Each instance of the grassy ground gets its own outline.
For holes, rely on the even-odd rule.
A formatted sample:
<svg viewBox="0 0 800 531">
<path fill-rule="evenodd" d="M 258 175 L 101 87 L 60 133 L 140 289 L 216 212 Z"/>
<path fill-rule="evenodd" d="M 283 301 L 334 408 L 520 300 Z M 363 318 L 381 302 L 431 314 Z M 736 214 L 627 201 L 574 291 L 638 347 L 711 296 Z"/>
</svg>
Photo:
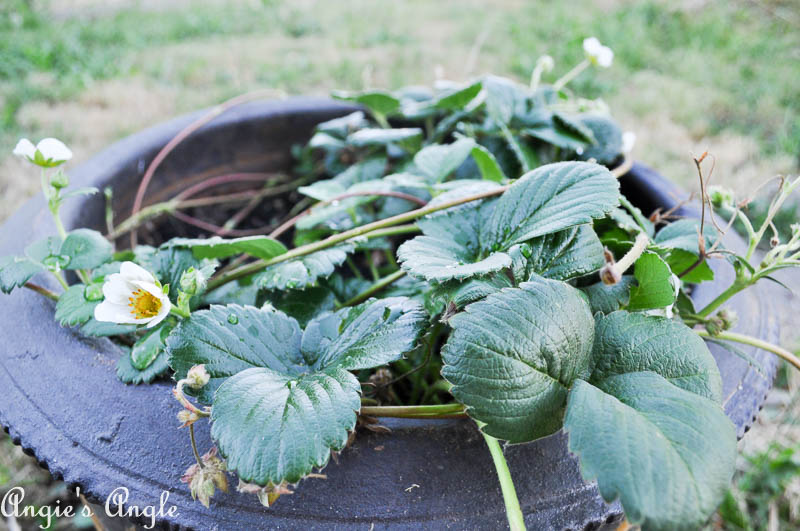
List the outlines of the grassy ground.
<svg viewBox="0 0 800 531">
<path fill-rule="evenodd" d="M 603 96 L 626 129 L 636 131 L 639 140 L 633 155 L 687 186 L 695 186 L 691 154 L 708 150 L 717 157 L 716 181 L 746 189 L 777 173 L 797 173 L 800 153 L 800 7 L 796 0 L 730 1 L 693 0 L 633 2 L 618 0 L 551 2 L 462 0 L 421 1 L 359 0 L 343 2 L 308 1 L 70 0 L 1 0 L 0 5 L 0 221 L 38 188 L 38 179 L 9 154 L 20 135 L 36 139 L 53 134 L 71 145 L 78 163 L 116 139 L 177 114 L 215 103 L 239 93 L 268 86 L 291 94 L 325 95 L 331 88 L 396 87 L 409 84 L 430 84 L 438 77 L 460 80 L 488 72 L 526 80 L 538 56 L 547 52 L 556 59 L 556 76 L 566 71 L 581 58 L 581 39 L 594 34 L 616 51 L 613 68 L 582 75 L 575 86 L 590 97 Z M 752 433 L 771 434 L 760 439 L 750 434 L 745 442 L 758 452 L 775 432 L 787 441 L 796 436 L 797 404 L 789 399 L 797 384 L 785 379 L 784 393 L 773 400 L 775 408 Z M 27 466 L 23 458 L 14 454 L 17 469 Z"/>
<path fill-rule="evenodd" d="M 694 183 L 690 154 L 708 149 L 718 157 L 717 178 L 746 187 L 778 172 L 796 172 L 800 150 L 800 100 L 796 83 L 800 76 L 800 10 L 795 0 L 774 0 L 756 4 L 742 1 L 627 2 L 614 0 L 540 3 L 507 0 L 491 5 L 479 1 L 400 2 L 360 0 L 346 2 L 210 1 L 188 2 L 69 0 L 47 3 L 6 0 L 0 7 L 0 181 L 0 219 L 21 199 L 35 192 L 36 183 L 8 154 L 19 135 L 57 135 L 68 141 L 81 161 L 113 140 L 172 115 L 211 104 L 249 89 L 271 87 L 293 94 L 326 94 L 331 88 L 392 87 L 433 81 L 438 75 L 458 80 L 489 71 L 526 80 L 539 54 L 548 53 L 556 57 L 557 73 L 565 71 L 581 57 L 580 41 L 593 34 L 616 50 L 614 68 L 581 76 L 577 88 L 606 99 L 622 123 L 640 137 L 635 155 L 681 183 Z"/>
</svg>

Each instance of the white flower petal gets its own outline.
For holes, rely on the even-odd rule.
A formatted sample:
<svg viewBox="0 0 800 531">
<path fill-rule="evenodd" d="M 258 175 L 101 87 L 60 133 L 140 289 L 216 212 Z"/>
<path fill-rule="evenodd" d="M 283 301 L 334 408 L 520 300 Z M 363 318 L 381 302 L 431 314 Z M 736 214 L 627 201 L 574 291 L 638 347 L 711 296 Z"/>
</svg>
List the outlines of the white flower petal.
<svg viewBox="0 0 800 531">
<path fill-rule="evenodd" d="M 608 47 L 602 46 L 599 52 L 596 57 L 598 65 L 604 68 L 607 68 L 611 66 L 613 62 L 614 52 Z"/>
<path fill-rule="evenodd" d="M 22 138 L 24 139 L 20 139 L 13 151 L 13 154 L 18 156 L 25 157 L 32 159 L 35 154 L 36 148 L 30 140 L 26 138 Z"/>
<path fill-rule="evenodd" d="M 53 138 L 45 138 L 38 143 L 36 147 L 41 153 L 46 160 L 51 160 L 55 162 L 63 162 L 71 159 L 73 155 L 71 151 L 64 143 L 57 139 Z"/>
<path fill-rule="evenodd" d="M 111 274 L 106 279 L 103 285 L 103 292 L 105 300 L 117 304 L 127 304 L 135 288 L 132 284 L 127 281 L 121 274 Z"/>
<path fill-rule="evenodd" d="M 164 294 L 163 289 L 160 288 L 151 281 L 132 280 L 131 284 L 136 288 L 142 289 L 153 295 L 155 297 L 163 302 L 164 299 L 168 299 L 167 295 Z"/>
<path fill-rule="evenodd" d="M 127 281 L 141 281 L 153 283 L 155 282 L 154 276 L 149 272 L 134 262 L 126 261 L 121 264 L 120 273 Z"/>
<path fill-rule="evenodd" d="M 636 134 L 631 131 L 625 131 L 622 136 L 622 153 L 630 153 L 635 145 L 636 139 Z"/>
<path fill-rule="evenodd" d="M 143 323 L 144 320 L 136 319 L 130 312 L 130 308 L 126 306 L 112 303 L 108 301 L 104 301 L 97 306 L 94 311 L 94 317 L 97 321 L 106 322 L 111 322 L 119 324 L 138 324 Z"/>
<path fill-rule="evenodd" d="M 583 46 L 584 52 L 588 55 L 592 57 L 596 57 L 602 47 L 602 45 L 599 40 L 595 37 L 590 37 L 583 40 Z"/>
</svg>

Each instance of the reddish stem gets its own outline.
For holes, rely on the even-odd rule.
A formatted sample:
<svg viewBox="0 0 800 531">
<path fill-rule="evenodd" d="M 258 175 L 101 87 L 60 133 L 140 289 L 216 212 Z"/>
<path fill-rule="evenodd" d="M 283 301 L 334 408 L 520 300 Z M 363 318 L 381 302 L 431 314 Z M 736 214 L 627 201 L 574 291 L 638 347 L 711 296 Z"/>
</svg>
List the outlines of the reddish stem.
<svg viewBox="0 0 800 531">
<path fill-rule="evenodd" d="M 276 174 L 266 173 L 234 173 L 217 176 L 207 179 L 189 187 L 175 196 L 175 199 L 180 200 L 188 198 L 209 188 L 236 182 L 262 182 L 276 177 Z"/>
<path fill-rule="evenodd" d="M 226 111 L 236 106 L 261 97 L 265 97 L 269 94 L 274 96 L 275 91 L 256 91 L 246 94 L 237 96 L 213 108 L 183 129 L 160 150 L 148 167 L 138 187 L 132 210 L 132 216 L 137 214 L 141 209 L 145 194 L 155 172 L 163 161 L 179 144 L 193 133 Z M 131 234 L 131 249 L 137 246 L 137 231 L 133 230 Z"/>
</svg>

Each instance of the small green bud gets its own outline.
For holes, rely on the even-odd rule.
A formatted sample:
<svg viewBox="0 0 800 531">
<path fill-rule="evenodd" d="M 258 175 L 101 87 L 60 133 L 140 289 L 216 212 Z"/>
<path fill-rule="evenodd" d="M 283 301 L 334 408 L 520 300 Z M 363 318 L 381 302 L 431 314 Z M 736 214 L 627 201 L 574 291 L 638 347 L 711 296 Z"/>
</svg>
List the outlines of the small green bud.
<svg viewBox="0 0 800 531">
<path fill-rule="evenodd" d="M 738 316 L 736 312 L 732 310 L 725 308 L 716 313 L 721 323 L 723 330 L 729 330 L 735 326 L 738 321 Z"/>
<path fill-rule="evenodd" d="M 721 186 L 713 185 L 708 187 L 708 193 L 710 201 L 715 208 L 725 208 L 727 209 L 734 208 L 735 202 L 735 196 L 732 190 Z"/>
<path fill-rule="evenodd" d="M 58 170 L 50 176 L 50 183 L 54 188 L 59 189 L 66 188 L 69 184 L 69 178 L 65 173 L 60 170 Z"/>
<path fill-rule="evenodd" d="M 201 271 L 192 267 L 184 271 L 180 280 L 180 290 L 188 295 L 193 296 L 204 291 L 207 281 L 207 280 Z"/>
<path fill-rule="evenodd" d="M 724 329 L 724 325 L 721 319 L 715 316 L 708 319 L 705 323 L 705 327 L 709 334 L 715 337 L 719 335 Z"/>
</svg>

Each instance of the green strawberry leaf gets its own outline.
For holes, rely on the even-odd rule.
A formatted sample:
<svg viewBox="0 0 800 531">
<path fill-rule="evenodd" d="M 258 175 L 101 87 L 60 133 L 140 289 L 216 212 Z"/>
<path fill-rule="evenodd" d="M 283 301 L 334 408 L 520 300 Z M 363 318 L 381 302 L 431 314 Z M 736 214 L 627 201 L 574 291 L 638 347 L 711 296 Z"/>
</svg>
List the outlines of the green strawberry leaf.
<svg viewBox="0 0 800 531">
<path fill-rule="evenodd" d="M 424 234 L 402 244 L 397 253 L 403 269 L 413 276 L 437 283 L 483 276 L 511 266 L 510 250 L 513 245 L 589 222 L 595 217 L 601 217 L 617 203 L 619 196 L 617 180 L 604 168 L 591 163 L 573 162 L 547 165 L 525 175 L 515 183 L 498 199 L 474 202 L 431 215 L 417 222 Z M 597 269 L 603 263 L 597 262 L 600 250 L 596 235 L 588 228 L 562 235 L 565 241 L 555 239 L 533 242 L 538 246 L 549 246 L 549 251 L 540 252 L 543 260 L 553 252 L 565 252 L 565 263 L 554 275 L 577 275 Z M 442 194 L 428 204 L 434 205 L 447 194 Z M 492 181 L 477 181 L 484 188 Z M 449 193 L 463 193 L 458 188 Z"/>
<path fill-rule="evenodd" d="M 90 229 L 76 229 L 68 234 L 61 246 L 59 253 L 61 256 L 68 257 L 69 261 L 63 268 L 73 270 L 84 269 L 92 269 L 101 265 L 111 260 L 113 252 L 113 247 L 109 241 L 98 232 Z"/>
<path fill-rule="evenodd" d="M 245 370 L 231 377 L 218 389 L 212 411 L 212 438 L 227 461 L 228 469 L 236 472 L 242 481 L 261 485 L 297 482 L 314 469 L 325 467 L 332 451 L 342 450 L 356 422 L 356 413 L 360 408 L 360 384 L 354 375 L 344 369 L 333 367 L 309 374 L 292 375 L 266 368 L 258 367 Z"/>
<path fill-rule="evenodd" d="M 262 485 L 296 481 L 327 462 L 331 450 L 341 449 L 356 421 L 356 412 L 360 407 L 360 384 L 348 370 L 370 368 L 394 361 L 415 348 L 428 317 L 419 305 L 402 297 L 370 301 L 313 319 L 303 333 L 295 320 L 275 310 L 236 306 L 216 306 L 194 313 L 180 324 L 167 339 L 167 352 L 177 378 L 183 378 L 191 367 L 203 363 L 212 378 L 198 393 L 199 400 L 206 403 L 213 399 L 212 416 L 212 436 L 231 469 L 244 480 Z"/>
<path fill-rule="evenodd" d="M 169 318 L 148 331 L 138 339 L 131 349 L 130 356 L 131 366 L 139 371 L 144 371 L 150 367 L 155 361 L 165 350 L 165 342 L 167 337 L 175 326 L 174 322 Z"/>
<path fill-rule="evenodd" d="M 481 81 L 477 81 L 463 88 L 453 91 L 452 90 L 438 96 L 431 102 L 431 106 L 438 109 L 453 111 L 462 110 L 477 97 L 483 86 Z"/>
<path fill-rule="evenodd" d="M 304 333 L 295 319 L 271 308 L 242 307 L 237 305 L 213 306 L 208 310 L 193 312 L 190 318 L 182 321 L 166 341 L 171 366 L 179 378 L 184 378 L 191 366 L 204 364 L 211 378 L 209 383 L 196 394 L 202 403 L 211 403 L 215 389 L 229 377 L 250 367 L 266 367 L 283 374 L 296 375 L 312 370 L 317 370 L 333 364 L 349 369 L 372 367 L 395 361 L 405 352 L 412 349 L 420 334 L 426 317 L 419 305 L 410 303 L 404 297 L 369 301 L 355 307 L 342 309 L 333 314 L 325 314 L 310 321 Z M 327 329 L 322 323 L 333 323 Z"/>
<path fill-rule="evenodd" d="M 190 318 L 181 321 L 166 341 L 170 365 L 179 379 L 184 378 L 193 365 L 204 364 L 211 378 L 209 383 L 196 394 L 202 403 L 211 404 L 215 390 L 224 380 L 237 373 L 252 367 L 266 367 L 282 373 L 297 375 L 304 371 L 305 363 L 300 353 L 301 330 L 296 320 L 274 310 L 234 305 L 220 306 L 213 305 L 210 309 L 193 312 Z"/>
<path fill-rule="evenodd" d="M 659 230 L 654 239 L 655 246 L 667 249 L 680 249 L 692 253 L 696 256 L 699 254 L 699 237 L 700 221 L 696 219 L 680 219 L 670 223 Z M 717 240 L 717 235 L 713 227 L 708 223 L 704 228 L 706 250 Z"/>
<path fill-rule="evenodd" d="M 262 272 L 254 276 L 254 282 L 260 289 L 269 290 L 300 289 L 315 285 L 320 277 L 328 277 L 334 272 L 335 268 L 343 263 L 346 259 L 348 254 L 355 250 L 355 242 L 349 241 L 341 244 L 306 255 L 296 259 L 283 262 L 268 267 Z"/>
<path fill-rule="evenodd" d="M 547 278 L 558 280 L 567 280 L 588 274 L 599 270 L 604 265 L 603 248 L 598 237 L 590 225 L 586 224 L 532 239 L 528 242 L 521 244 L 520 249 L 521 254 L 526 258 L 525 270 Z M 521 277 L 515 269 L 515 277 Z"/>
<path fill-rule="evenodd" d="M 679 248 L 673 248 L 666 253 L 664 259 L 674 274 L 680 277 L 682 281 L 689 283 L 698 283 L 714 279 L 714 274 L 706 259 L 695 267 L 695 265 L 698 259 L 697 255 Z M 693 267 L 692 271 L 687 271 Z"/>
<path fill-rule="evenodd" d="M 638 285 L 631 287 L 630 298 L 627 308 L 631 310 L 646 310 L 666 307 L 674 303 L 677 295 L 672 282 L 673 274 L 668 264 L 654 252 L 646 251 L 636 260 L 634 268 L 634 275 Z"/>
<path fill-rule="evenodd" d="M 599 163 L 605 165 L 613 163 L 622 153 L 622 132 L 617 124 L 607 116 L 592 114 L 588 114 L 580 117 L 580 121 L 584 127 L 588 128 L 591 132 L 594 140 L 591 144 L 587 145 L 580 156 L 583 160 L 594 159 Z"/>
<path fill-rule="evenodd" d="M 591 222 L 595 218 L 600 218 L 615 207 L 619 200 L 619 184 L 616 178 L 605 168 L 596 164 L 581 162 L 562 162 L 542 166 L 526 174 L 513 184 L 498 200 L 490 219 L 483 225 L 480 237 L 483 250 L 503 250 L 517 243 L 574 226 Z"/>
<path fill-rule="evenodd" d="M 319 286 L 298 290 L 291 289 L 276 291 L 269 291 L 265 293 L 265 299 L 276 309 L 296 319 L 301 327 L 306 327 L 311 320 L 326 312 L 334 311 L 336 298 L 333 291 L 325 287 Z"/>
<path fill-rule="evenodd" d="M 224 239 L 218 236 L 205 239 L 175 238 L 165 243 L 162 247 L 189 248 L 196 259 L 205 259 L 224 258 L 241 254 L 245 254 L 266 260 L 270 259 L 287 252 L 286 247 L 278 241 L 269 237 L 260 235 L 231 239 Z"/>
<path fill-rule="evenodd" d="M 0 291 L 7 294 L 17 287 L 21 287 L 35 275 L 46 270 L 43 265 L 27 257 L 22 257 L 9 256 L 0 258 Z"/>
<path fill-rule="evenodd" d="M 428 316 L 419 304 L 403 297 L 372 300 L 354 307 L 342 309 L 333 314 L 311 321 L 304 334 L 301 346 L 305 360 L 316 370 L 334 365 L 350 370 L 364 369 L 383 365 L 399 359 L 404 353 L 413 349 L 419 338 Z M 331 339 L 328 332 L 335 321 L 338 335 Z"/>
<path fill-rule="evenodd" d="M 683 323 L 666 318 L 622 311 L 618 311 L 605 316 L 596 315 L 595 338 L 593 353 L 594 369 L 590 381 L 594 384 L 617 374 L 648 371 L 655 372 L 674 385 L 683 389 L 720 403 L 722 398 L 722 381 L 715 361 L 703 340 Z"/>
<path fill-rule="evenodd" d="M 75 284 L 66 291 L 62 293 L 56 305 L 55 319 L 63 326 L 74 326 L 81 325 L 93 318 L 95 307 L 101 302 L 102 296 L 102 292 L 100 292 L 100 299 L 90 300 L 86 297 L 88 287 L 83 284 Z"/>
<path fill-rule="evenodd" d="M 735 428 L 718 403 L 677 387 L 651 371 L 613 375 L 592 385 L 582 380 L 576 380 L 570 393 L 564 425 L 567 432 L 569 449 L 579 457 L 582 475 L 587 481 L 596 479 L 603 498 L 609 502 L 619 498 L 627 518 L 634 525 L 641 524 L 644 529 L 667 530 L 700 528 L 723 499 L 733 475 L 736 456 L 736 437 Z"/>
<path fill-rule="evenodd" d="M 421 173 L 428 178 L 429 182 L 434 183 L 443 181 L 460 166 L 461 166 L 470 155 L 476 144 L 472 139 L 463 138 L 447 145 L 442 145 L 436 144 L 428 146 L 419 151 L 414 157 L 414 164 Z"/>
<path fill-rule="evenodd" d="M 117 362 L 116 373 L 119 380 L 124 383 L 133 385 L 148 384 L 160 377 L 165 376 L 170 370 L 167 353 L 162 349 L 151 363 L 143 370 L 139 370 L 132 365 L 131 358 L 127 348 Z"/>
<path fill-rule="evenodd" d="M 481 256 L 479 239 L 481 220 L 494 205 L 495 200 L 480 202 L 475 202 L 436 213 L 418 221 L 419 226 L 424 234 L 404 243 L 398 248 L 397 255 L 404 269 L 414 277 L 437 283 L 455 279 L 464 279 L 488 274 L 511 266 L 511 257 L 505 252 L 496 252 Z M 432 204 L 446 195 L 461 193 L 461 188 L 435 198 Z"/>
<path fill-rule="evenodd" d="M 366 107 L 373 113 L 385 116 L 391 115 L 398 111 L 400 107 L 400 101 L 389 93 L 381 91 L 367 91 L 359 93 L 355 93 L 340 91 L 332 92 L 332 96 L 336 99 L 357 103 Z"/>
<path fill-rule="evenodd" d="M 514 288 L 505 289 L 469 306 L 462 312 L 450 318 L 449 323 L 453 330 L 442 352 L 444 363 L 442 374 L 453 386 L 451 391 L 458 401 L 465 405 L 471 417 L 486 424 L 483 430 L 492 436 L 515 443 L 530 441 L 550 434 L 560 429 L 568 390 L 575 378 L 585 378 L 589 374 L 594 328 L 593 319 L 583 295 L 576 289 L 563 282 L 538 278 Z"/>
<path fill-rule="evenodd" d="M 495 182 L 501 183 L 507 180 L 507 178 L 494 155 L 486 148 L 476 143 L 471 152 L 472 157 L 477 165 L 483 179 Z"/>
<path fill-rule="evenodd" d="M 587 297 L 593 314 L 598 312 L 609 313 L 616 311 L 626 306 L 629 302 L 631 286 L 634 284 L 634 276 L 625 274 L 619 282 L 613 285 L 607 285 L 602 282 L 579 288 Z"/>
</svg>

